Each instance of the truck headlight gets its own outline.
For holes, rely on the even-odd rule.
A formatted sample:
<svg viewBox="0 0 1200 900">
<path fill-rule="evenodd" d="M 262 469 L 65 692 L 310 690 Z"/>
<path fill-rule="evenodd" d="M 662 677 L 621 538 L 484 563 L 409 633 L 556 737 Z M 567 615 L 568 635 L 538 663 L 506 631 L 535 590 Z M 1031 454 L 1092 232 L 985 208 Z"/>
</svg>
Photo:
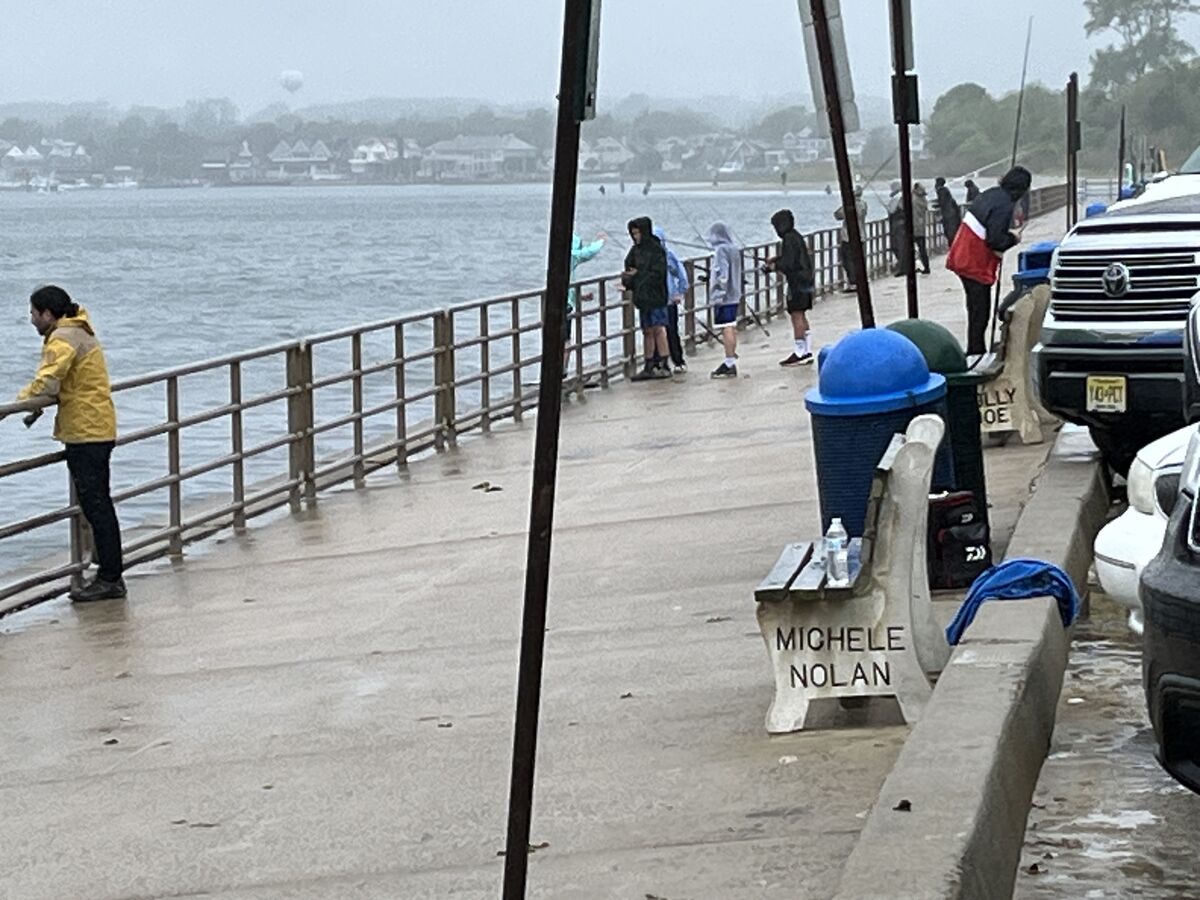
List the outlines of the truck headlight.
<svg viewBox="0 0 1200 900">
<path fill-rule="evenodd" d="M 1130 506 L 1140 513 L 1147 515 L 1153 515 L 1156 507 L 1156 499 L 1154 489 L 1154 470 L 1145 462 L 1138 457 L 1132 464 L 1129 471 L 1127 482 L 1127 494 Z"/>
</svg>

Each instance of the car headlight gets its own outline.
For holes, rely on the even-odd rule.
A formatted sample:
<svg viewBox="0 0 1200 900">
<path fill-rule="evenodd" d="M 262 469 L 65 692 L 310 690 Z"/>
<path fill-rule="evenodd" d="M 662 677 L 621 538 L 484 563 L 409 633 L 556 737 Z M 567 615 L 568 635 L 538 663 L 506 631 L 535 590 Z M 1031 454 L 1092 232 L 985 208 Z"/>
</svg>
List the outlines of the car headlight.
<svg viewBox="0 0 1200 900">
<path fill-rule="evenodd" d="M 1190 439 L 1180 479 L 1181 491 L 1195 498 L 1200 490 L 1200 431 L 1196 431 Z"/>
<path fill-rule="evenodd" d="M 1155 512 L 1156 502 L 1154 487 L 1154 470 L 1140 458 L 1136 458 L 1130 468 L 1127 480 L 1127 494 L 1130 506 L 1141 514 L 1151 515 Z"/>
</svg>

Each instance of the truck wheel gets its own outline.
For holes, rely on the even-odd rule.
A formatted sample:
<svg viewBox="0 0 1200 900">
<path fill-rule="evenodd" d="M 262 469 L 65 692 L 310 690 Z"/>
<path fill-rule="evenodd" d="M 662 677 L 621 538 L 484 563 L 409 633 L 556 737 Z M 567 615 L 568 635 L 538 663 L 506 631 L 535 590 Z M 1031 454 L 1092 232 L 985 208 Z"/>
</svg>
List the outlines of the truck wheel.
<svg viewBox="0 0 1200 900">
<path fill-rule="evenodd" d="M 1127 477 L 1129 469 L 1141 447 L 1152 439 L 1141 436 L 1135 428 L 1128 429 L 1136 436 L 1128 434 L 1117 434 L 1110 430 L 1093 425 L 1088 428 L 1094 444 L 1100 451 L 1104 461 L 1114 474 Z"/>
</svg>

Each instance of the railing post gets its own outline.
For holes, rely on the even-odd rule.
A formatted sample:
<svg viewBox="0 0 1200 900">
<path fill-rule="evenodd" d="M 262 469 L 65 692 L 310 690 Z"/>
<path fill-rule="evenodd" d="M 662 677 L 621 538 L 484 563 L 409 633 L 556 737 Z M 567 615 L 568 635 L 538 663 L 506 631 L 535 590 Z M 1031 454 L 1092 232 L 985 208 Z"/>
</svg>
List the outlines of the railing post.
<svg viewBox="0 0 1200 900">
<path fill-rule="evenodd" d="M 289 467 L 289 480 L 294 483 L 289 493 L 289 502 L 293 513 L 301 510 L 301 497 L 314 497 L 315 491 L 310 466 L 313 437 L 310 430 L 312 425 L 311 346 L 302 342 L 290 346 L 286 351 L 287 386 L 290 391 L 288 399 Z"/>
<path fill-rule="evenodd" d="M 444 449 L 447 442 L 453 445 L 456 439 L 455 428 L 455 379 L 454 333 L 452 312 L 440 310 L 434 314 L 434 343 L 436 351 L 434 372 L 436 392 L 435 397 L 435 421 L 438 431 L 435 441 L 439 451 Z"/>
<path fill-rule="evenodd" d="M 363 405 L 363 377 L 362 332 L 356 332 L 351 337 L 351 366 L 354 373 L 352 380 L 352 411 L 356 417 L 353 423 L 353 480 L 356 487 L 361 487 L 365 484 L 364 446 L 364 423 L 362 419 Z"/>
<path fill-rule="evenodd" d="M 695 297 L 696 285 L 696 268 L 694 259 L 687 259 L 684 264 L 688 284 L 688 288 L 684 296 L 684 341 L 687 354 L 691 355 L 695 353 L 696 345 Z"/>
<path fill-rule="evenodd" d="M 84 573 L 91 554 L 91 535 L 89 527 L 81 512 L 76 512 L 69 521 L 70 562 L 74 565 L 82 565 L 81 569 L 71 575 L 70 582 L 72 592 L 81 589 L 85 583 Z M 73 507 L 78 507 L 79 503 L 74 481 L 68 474 L 69 504 Z"/>
<path fill-rule="evenodd" d="M 182 486 L 179 478 L 181 470 L 181 458 L 179 422 L 179 388 L 177 376 L 171 376 L 166 383 L 166 404 L 167 423 L 170 429 L 167 434 L 168 448 L 168 469 L 171 481 L 168 487 L 169 505 L 169 520 L 168 555 L 174 558 L 181 557 L 183 548 L 182 531 Z"/>
<path fill-rule="evenodd" d="M 632 292 L 622 290 L 621 297 L 623 351 L 622 365 L 624 377 L 629 380 L 637 372 L 636 345 L 637 333 L 635 327 L 636 322 L 635 309 L 632 300 Z"/>
<path fill-rule="evenodd" d="M 485 304 L 480 307 L 480 320 L 479 324 L 480 342 L 480 360 L 481 378 L 479 383 L 480 387 L 481 430 L 486 433 L 490 431 L 492 420 L 490 376 L 490 306 Z"/>
<path fill-rule="evenodd" d="M 230 364 L 230 404 L 232 408 L 230 423 L 231 432 L 232 474 L 232 488 L 235 507 L 233 514 L 233 526 L 237 532 L 245 531 L 246 523 L 245 498 L 245 467 L 243 455 L 244 449 L 241 362 L 235 361 Z"/>
<path fill-rule="evenodd" d="M 512 335 L 511 340 L 512 378 L 513 418 L 516 423 L 523 420 L 523 402 L 522 367 L 523 356 L 521 340 L 520 321 L 520 298 L 512 298 L 511 303 L 511 327 Z"/>
<path fill-rule="evenodd" d="M 599 302 L 599 323 L 598 327 L 600 343 L 600 382 L 602 387 L 608 388 L 610 376 L 609 367 L 608 307 L 607 290 L 607 281 L 601 280 L 597 287 L 597 294 Z"/>
<path fill-rule="evenodd" d="M 396 410 L 396 462 L 399 469 L 407 467 L 407 419 L 406 384 L 405 342 L 403 324 L 397 324 L 394 329 L 395 399 L 399 401 Z"/>
</svg>

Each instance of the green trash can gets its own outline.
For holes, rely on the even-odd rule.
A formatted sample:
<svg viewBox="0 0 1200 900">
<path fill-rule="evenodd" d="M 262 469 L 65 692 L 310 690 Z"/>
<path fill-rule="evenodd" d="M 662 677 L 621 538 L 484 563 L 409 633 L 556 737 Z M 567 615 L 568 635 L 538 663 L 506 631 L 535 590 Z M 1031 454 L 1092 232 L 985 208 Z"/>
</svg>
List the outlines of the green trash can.
<svg viewBox="0 0 1200 900">
<path fill-rule="evenodd" d="M 948 409 L 947 436 L 952 452 L 956 489 L 973 493 L 977 500 L 979 513 L 986 525 L 988 521 L 987 495 L 977 394 L 978 386 L 984 379 L 984 374 L 967 371 L 966 357 L 961 345 L 950 331 L 936 322 L 919 319 L 903 319 L 886 327 L 908 338 L 922 351 L 930 371 L 945 375 L 947 383 L 946 401 Z"/>
</svg>

